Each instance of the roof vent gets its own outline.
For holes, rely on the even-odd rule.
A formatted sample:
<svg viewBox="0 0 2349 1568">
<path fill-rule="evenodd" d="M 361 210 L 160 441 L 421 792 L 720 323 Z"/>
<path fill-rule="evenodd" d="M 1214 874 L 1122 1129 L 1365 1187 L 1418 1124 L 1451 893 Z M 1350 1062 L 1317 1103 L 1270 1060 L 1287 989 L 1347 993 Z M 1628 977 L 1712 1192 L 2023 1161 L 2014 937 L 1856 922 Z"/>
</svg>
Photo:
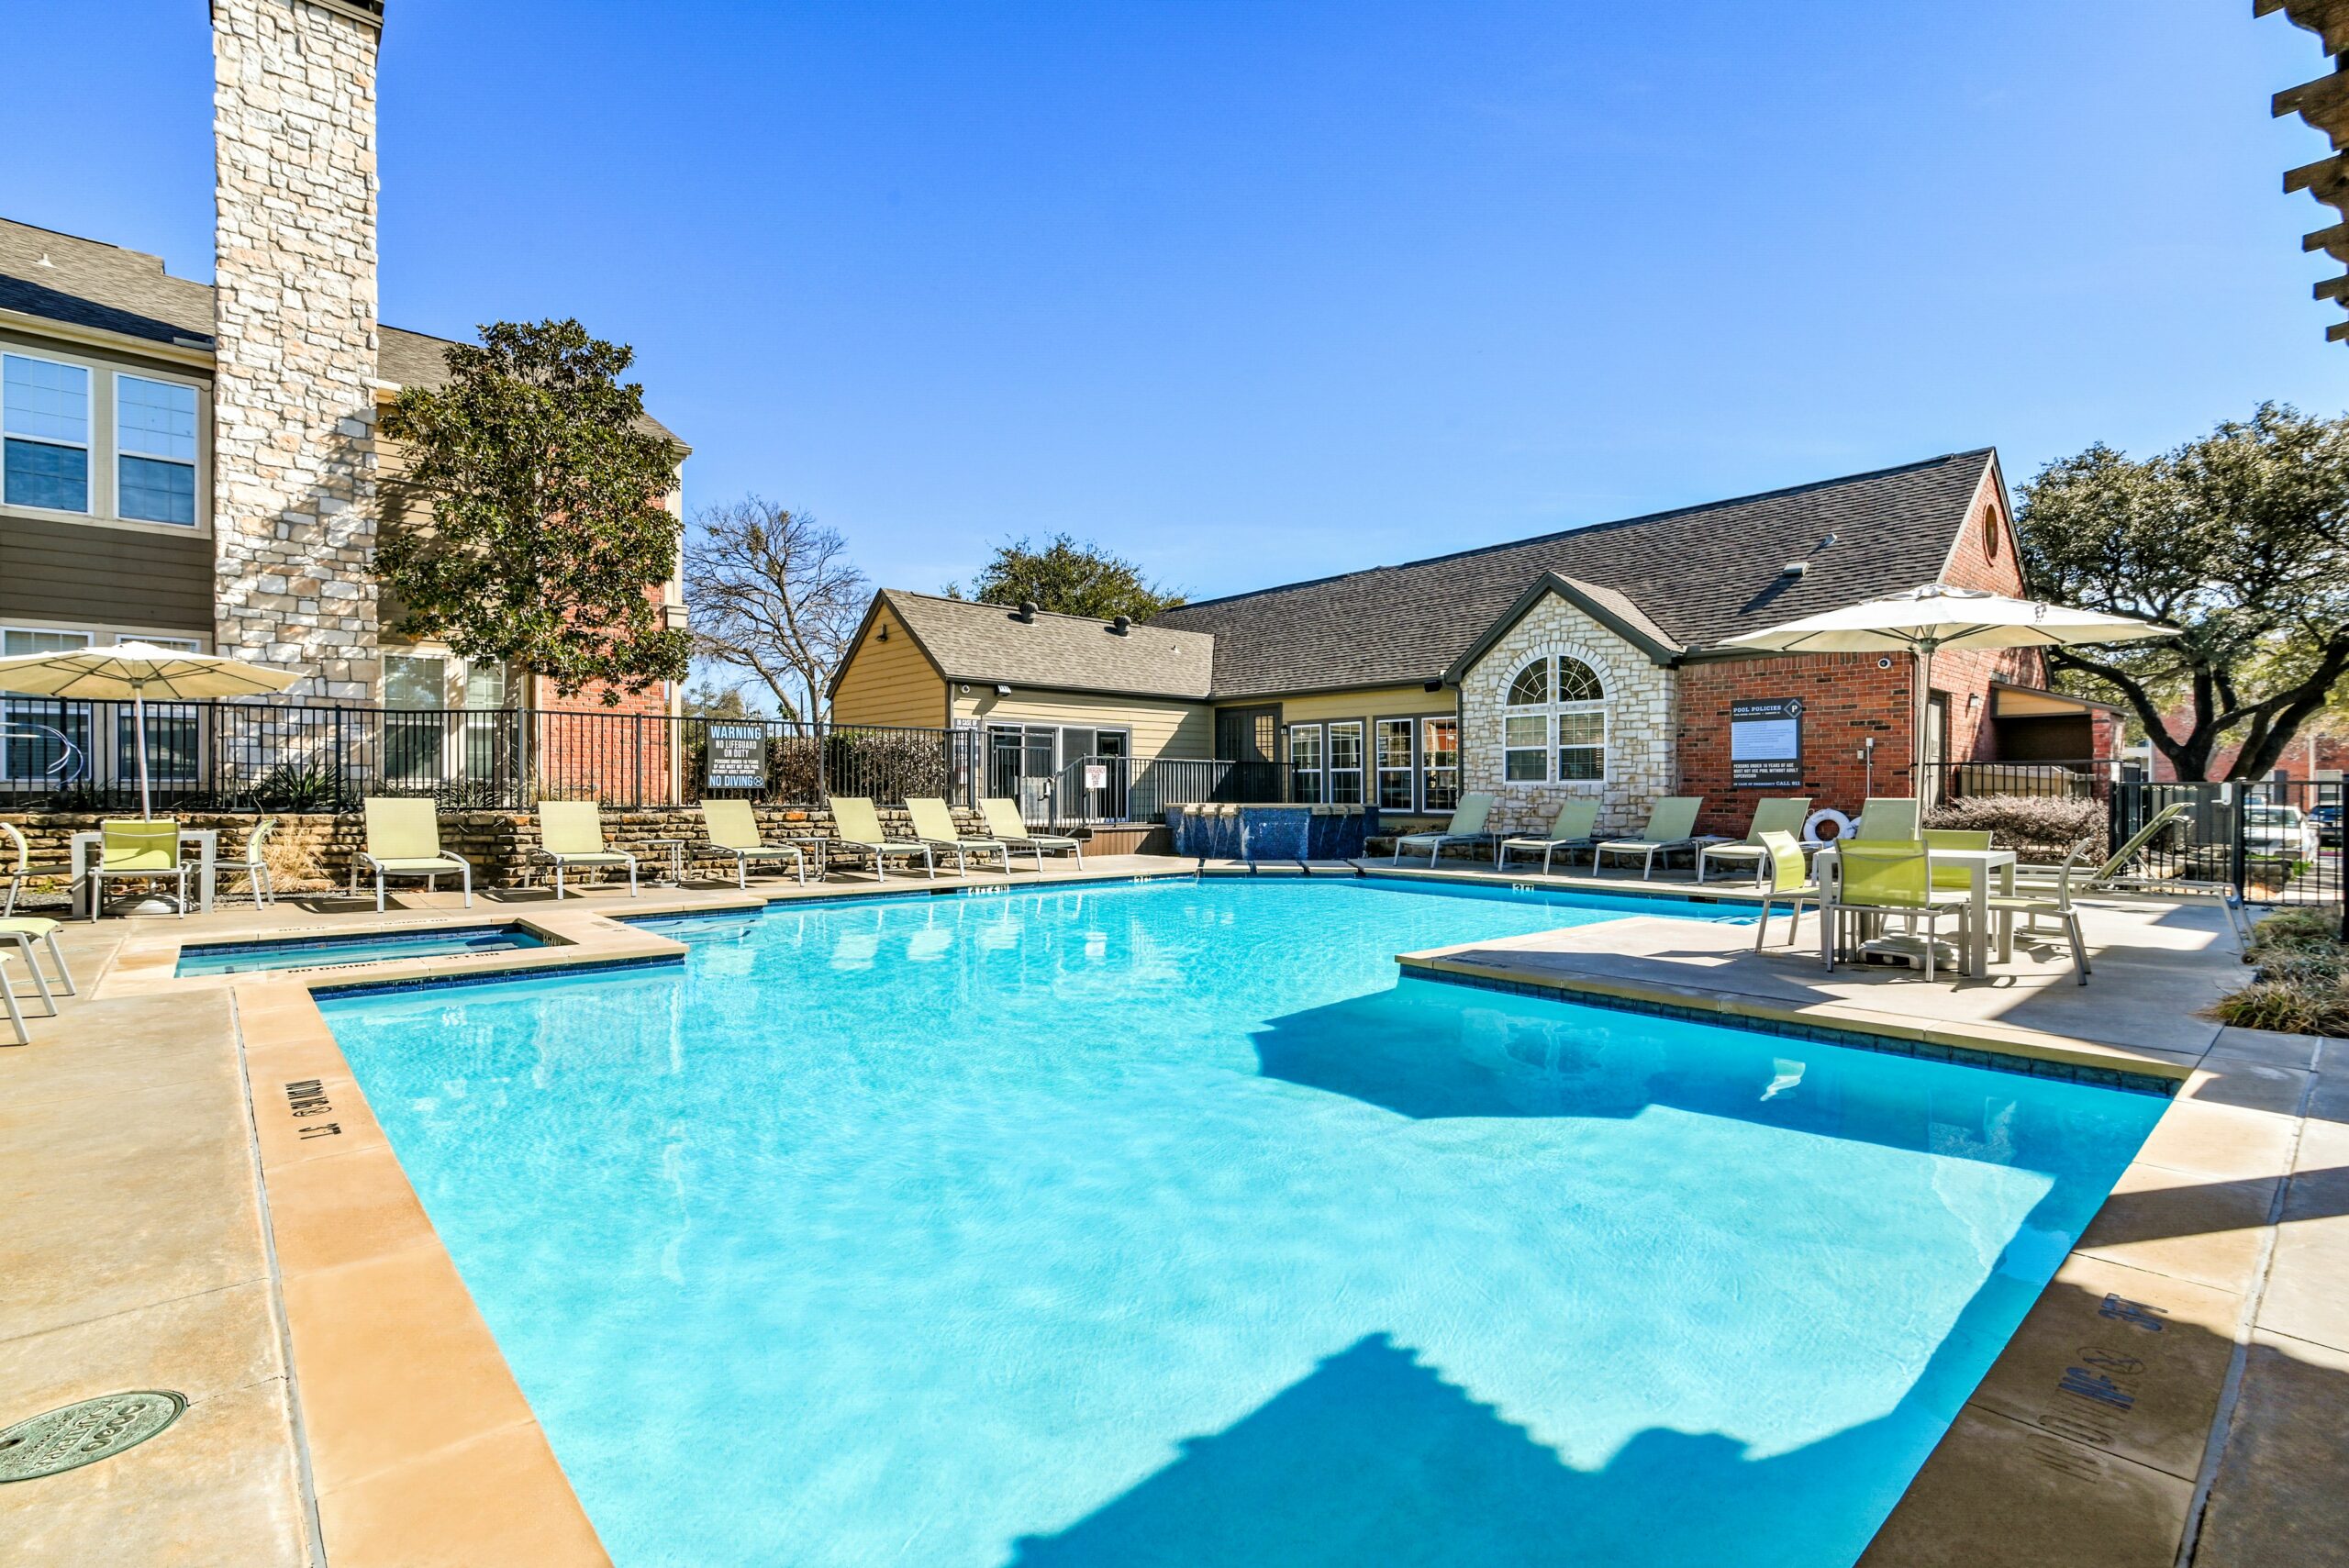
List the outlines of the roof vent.
<svg viewBox="0 0 2349 1568">
<path fill-rule="evenodd" d="M 1798 578 L 1807 574 L 1810 563 L 1805 560 L 1796 560 L 1786 562 L 1782 568 L 1782 575 L 1790 578 Z"/>
<path fill-rule="evenodd" d="M 1036 602 L 1024 600 L 1018 605 L 1014 618 L 1024 623 L 1033 623 L 1040 606 Z"/>
<path fill-rule="evenodd" d="M 50 270 L 55 270 L 55 264 L 50 259 L 48 253 L 44 250 L 34 264 L 38 267 Z"/>
<path fill-rule="evenodd" d="M 1131 617 L 1122 614 L 1114 617 L 1109 629 L 1116 635 L 1126 636 L 1131 624 Z"/>
</svg>

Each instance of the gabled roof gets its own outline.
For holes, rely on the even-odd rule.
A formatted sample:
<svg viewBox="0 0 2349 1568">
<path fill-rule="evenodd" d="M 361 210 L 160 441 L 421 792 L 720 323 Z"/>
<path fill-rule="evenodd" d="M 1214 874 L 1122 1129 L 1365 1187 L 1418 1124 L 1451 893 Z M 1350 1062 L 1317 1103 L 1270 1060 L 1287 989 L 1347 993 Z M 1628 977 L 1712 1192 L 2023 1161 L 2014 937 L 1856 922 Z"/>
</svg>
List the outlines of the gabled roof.
<svg viewBox="0 0 2349 1568">
<path fill-rule="evenodd" d="M 948 681 L 1198 700 L 1208 696 L 1213 642 L 1202 634 L 1133 624 L 1121 635 L 1109 621 L 1041 612 L 1024 623 L 1010 606 L 885 589 L 876 595 L 875 607 L 885 602 Z"/>
<path fill-rule="evenodd" d="M 1656 665 L 1669 665 L 1687 651 L 1624 595 L 1551 572 L 1535 580 L 1517 600 L 1491 622 L 1447 668 L 1442 679 L 1456 685 L 1482 655 L 1542 599 L 1554 594 L 1593 617 L 1647 655 Z"/>
<path fill-rule="evenodd" d="M 1154 618 L 1152 627 L 1214 636 L 1213 694 L 1219 699 L 1439 681 L 1528 592 L 1545 591 L 1552 573 L 1624 620 L 1644 624 L 1660 644 L 1700 651 L 1735 634 L 1938 580 L 1954 539 L 1996 458 L 1987 448 L 1890 468 L 1176 607 Z M 1803 575 L 1784 574 L 1792 561 L 1808 562 Z"/>
<path fill-rule="evenodd" d="M 215 351 L 213 288 L 209 285 L 168 274 L 162 259 L 150 254 L 0 218 L 0 309 L 184 349 Z M 379 325 L 378 378 L 397 386 L 438 386 L 449 380 L 445 356 L 451 340 Z M 648 415 L 645 422 L 662 434 L 673 434 Z"/>
</svg>

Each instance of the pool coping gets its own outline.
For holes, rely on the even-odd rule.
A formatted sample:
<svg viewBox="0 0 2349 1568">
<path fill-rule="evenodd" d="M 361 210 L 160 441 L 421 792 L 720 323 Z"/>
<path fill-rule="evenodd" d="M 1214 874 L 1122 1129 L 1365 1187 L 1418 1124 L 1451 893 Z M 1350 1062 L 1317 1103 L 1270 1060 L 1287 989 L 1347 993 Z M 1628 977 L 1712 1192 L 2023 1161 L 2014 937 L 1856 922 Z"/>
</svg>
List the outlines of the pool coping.
<svg viewBox="0 0 2349 1568">
<path fill-rule="evenodd" d="M 328 1558 L 338 1568 L 429 1560 L 608 1563 L 594 1529 L 334 1039 L 316 997 L 360 990 L 507 978 L 679 959 L 685 947 L 630 924 L 629 917 L 753 913 L 775 905 L 1030 889 L 1035 882 L 709 891 L 617 907 L 607 900 L 518 911 L 493 923 L 523 923 L 547 947 L 310 969 L 179 978 L 168 973 L 181 942 L 171 933 L 128 941 L 108 989 L 138 991 L 201 987 L 228 989 L 250 1098 L 263 1217 L 270 1234 L 304 1462 Z M 1659 990 L 1582 976 L 1574 984 L 1430 952 L 1399 955 L 1402 973 L 1581 999 L 1848 1042 L 1854 1036 L 2161 1078 L 2176 1095 L 2147 1144 L 2230 1071 L 2227 1052 L 2214 1047 L 2206 1064 L 1993 1026 L 1938 1027 L 1845 1007 L 1795 1009 L 1731 993 Z M 2050 1411 L 2017 1411 L 2013 1399 L 1984 1399 L 2003 1368 L 2027 1353 L 2025 1318 L 1877 1534 L 1880 1546 L 1913 1514 L 1948 1533 L 1934 1495 L 1935 1464 L 1998 1423 L 2028 1429 L 2037 1464 L 2063 1486 L 2093 1487 L 2083 1476 L 2148 1472 L 2173 1491 L 2198 1482 L 2132 1459 L 2123 1432 L 2099 1445 L 2061 1423 L 2061 1390 L 2045 1391 Z M 2199 1286 L 2096 1245 L 2093 1225 L 2042 1296 L 2081 1268 L 2126 1284 L 2130 1301 L 2159 1313 L 2197 1309 L 2172 1298 Z M 478 909 L 294 929 L 293 934 L 481 926 Z M 1195 874 L 1186 865 L 1051 877 L 1043 887 Z M 2179 1181 L 2179 1165 L 2140 1153 L 2120 1183 Z M 2211 1441 L 2223 1437 L 2224 1388 L 2200 1390 L 2217 1407 Z M 1871 1547 L 1866 1563 L 1900 1562 Z"/>
</svg>

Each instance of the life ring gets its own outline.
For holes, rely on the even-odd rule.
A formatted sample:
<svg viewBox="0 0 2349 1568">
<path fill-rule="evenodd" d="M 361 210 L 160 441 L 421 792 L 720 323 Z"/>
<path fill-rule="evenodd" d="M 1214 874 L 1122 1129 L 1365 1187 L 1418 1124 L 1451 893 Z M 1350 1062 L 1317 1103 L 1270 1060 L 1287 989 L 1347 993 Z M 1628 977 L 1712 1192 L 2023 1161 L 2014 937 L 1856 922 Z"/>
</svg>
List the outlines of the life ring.
<svg viewBox="0 0 2349 1568">
<path fill-rule="evenodd" d="M 1853 819 L 1836 808 L 1822 808 L 1813 812 L 1802 824 L 1805 841 L 1819 843 L 1832 842 L 1851 835 L 1854 826 Z M 1831 833 L 1822 833 L 1821 828 L 1831 827 L 1834 830 Z"/>
</svg>

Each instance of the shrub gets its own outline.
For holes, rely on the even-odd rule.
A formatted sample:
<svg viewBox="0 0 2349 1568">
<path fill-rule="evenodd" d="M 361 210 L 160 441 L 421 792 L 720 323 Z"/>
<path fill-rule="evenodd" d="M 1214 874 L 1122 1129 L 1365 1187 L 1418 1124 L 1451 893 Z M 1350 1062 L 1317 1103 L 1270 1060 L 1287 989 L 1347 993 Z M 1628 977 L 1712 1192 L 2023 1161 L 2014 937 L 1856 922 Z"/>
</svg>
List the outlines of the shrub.
<svg viewBox="0 0 2349 1568">
<path fill-rule="evenodd" d="M 2342 944 L 2338 917 L 2327 910 L 2303 909 L 2280 912 L 2260 921 L 2245 957 L 2259 965 L 2254 984 L 2221 999 L 2210 1011 L 2221 1021 L 2234 1026 L 2283 1032 L 2349 1037 L 2349 947 Z"/>
<path fill-rule="evenodd" d="M 1924 821 L 1929 828 L 1991 831 L 1998 847 L 2014 850 L 2027 862 L 2060 862 L 2081 839 L 2091 840 L 2089 856 L 2099 862 L 2109 852 L 2106 807 L 2094 797 L 2003 794 L 1963 796 L 1934 806 Z"/>
</svg>

